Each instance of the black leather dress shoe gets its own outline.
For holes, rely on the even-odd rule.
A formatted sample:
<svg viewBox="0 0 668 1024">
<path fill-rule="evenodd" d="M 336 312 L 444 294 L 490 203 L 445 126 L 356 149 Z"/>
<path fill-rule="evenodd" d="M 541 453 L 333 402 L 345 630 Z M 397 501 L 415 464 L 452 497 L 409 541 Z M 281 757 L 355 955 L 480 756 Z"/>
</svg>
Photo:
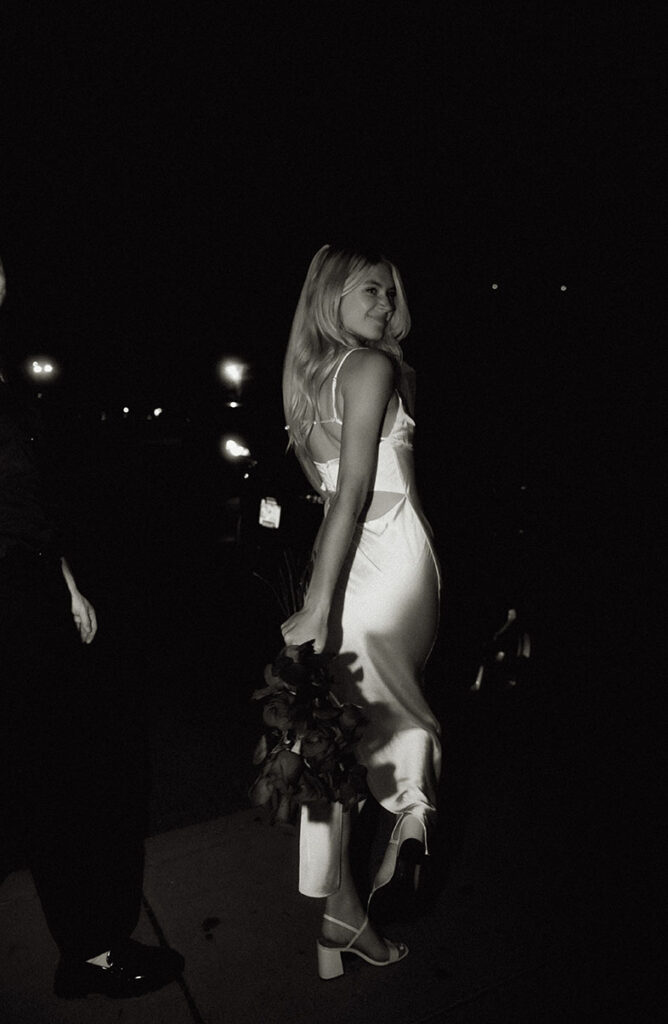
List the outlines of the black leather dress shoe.
<svg viewBox="0 0 668 1024">
<path fill-rule="evenodd" d="M 177 952 L 168 948 L 146 946 L 129 939 L 124 946 L 110 951 L 107 958 L 110 967 L 105 968 L 84 961 L 61 959 L 56 970 L 54 982 L 54 993 L 61 998 L 81 998 L 93 993 L 100 993 L 112 998 L 124 998 L 138 996 L 160 988 L 179 977 L 184 967 L 184 958 Z"/>
</svg>

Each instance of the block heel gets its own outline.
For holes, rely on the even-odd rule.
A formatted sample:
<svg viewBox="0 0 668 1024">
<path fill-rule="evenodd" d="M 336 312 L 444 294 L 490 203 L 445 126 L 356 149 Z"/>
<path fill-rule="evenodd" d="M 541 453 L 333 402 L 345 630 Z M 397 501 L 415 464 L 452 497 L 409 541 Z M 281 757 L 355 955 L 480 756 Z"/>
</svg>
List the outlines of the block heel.
<svg viewBox="0 0 668 1024">
<path fill-rule="evenodd" d="M 324 946 L 319 939 L 317 945 L 318 973 L 321 980 L 329 980 L 343 975 L 344 971 L 341 949 Z"/>
<path fill-rule="evenodd" d="M 397 962 L 405 957 L 408 953 L 408 947 L 403 943 L 394 943 L 387 939 L 383 940 L 388 950 L 388 958 L 382 961 L 376 960 L 353 946 L 368 924 L 368 917 L 365 917 L 363 924 L 357 929 L 346 923 L 325 914 L 325 919 L 352 932 L 352 937 L 347 945 L 337 946 L 328 946 L 320 938 L 317 942 L 318 970 L 321 980 L 329 980 L 343 975 L 344 971 L 342 953 L 349 953 L 354 954 L 373 966 L 384 967 Z"/>
</svg>

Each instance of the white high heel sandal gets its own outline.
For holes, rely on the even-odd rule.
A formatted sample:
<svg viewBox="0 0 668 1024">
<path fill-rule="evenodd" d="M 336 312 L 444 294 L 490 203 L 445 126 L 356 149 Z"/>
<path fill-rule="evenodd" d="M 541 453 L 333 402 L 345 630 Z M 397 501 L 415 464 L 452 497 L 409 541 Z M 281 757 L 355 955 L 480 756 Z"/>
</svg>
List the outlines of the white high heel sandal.
<svg viewBox="0 0 668 1024">
<path fill-rule="evenodd" d="M 340 976 L 344 973 L 342 958 L 342 953 L 352 953 L 374 966 L 384 967 L 397 962 L 405 957 L 409 951 L 407 946 L 403 943 L 394 943 L 387 939 L 383 940 L 388 948 L 389 956 L 387 960 L 375 960 L 362 951 L 354 947 L 354 943 L 368 925 L 368 917 L 366 917 L 361 927 L 356 929 L 350 925 L 325 914 L 323 918 L 354 933 L 347 945 L 339 946 L 327 946 L 322 939 L 317 939 L 318 973 L 321 980 L 327 980 Z"/>
</svg>

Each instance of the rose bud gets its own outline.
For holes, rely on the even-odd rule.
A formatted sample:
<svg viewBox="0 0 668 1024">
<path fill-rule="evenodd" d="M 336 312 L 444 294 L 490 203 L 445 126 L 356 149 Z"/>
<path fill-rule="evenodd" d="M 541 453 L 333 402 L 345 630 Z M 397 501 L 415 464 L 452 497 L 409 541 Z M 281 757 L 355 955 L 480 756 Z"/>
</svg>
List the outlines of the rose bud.
<svg viewBox="0 0 668 1024">
<path fill-rule="evenodd" d="M 264 761 L 268 753 L 268 744 L 265 736 L 263 735 L 258 742 L 255 749 L 252 760 L 254 765 L 259 765 Z"/>
<path fill-rule="evenodd" d="M 342 804 L 345 810 L 348 810 L 358 802 L 358 797 L 354 786 L 351 785 L 350 782 L 343 782 L 340 786 L 336 795 L 338 799 Z"/>
<path fill-rule="evenodd" d="M 349 704 L 344 706 L 339 717 L 339 726 L 347 734 L 350 742 L 356 742 L 361 736 L 365 726 L 368 721 L 360 707 Z"/>
<path fill-rule="evenodd" d="M 274 776 L 278 784 L 282 785 L 292 786 L 296 785 L 303 771 L 303 765 L 302 758 L 297 754 L 287 749 L 279 751 L 274 760 L 272 766 Z"/>
<path fill-rule="evenodd" d="M 269 727 L 286 731 L 290 729 L 292 725 L 291 707 L 292 703 L 292 696 L 287 693 L 278 693 L 267 702 L 263 711 L 263 721 Z"/>
<path fill-rule="evenodd" d="M 266 685 L 269 690 L 280 691 L 286 689 L 286 683 L 275 670 L 275 666 L 272 664 L 266 664 L 264 671 L 264 678 Z"/>
<path fill-rule="evenodd" d="M 339 709 L 335 708 L 330 705 L 325 705 L 321 707 L 315 707 L 313 711 L 313 717 L 318 720 L 323 721 L 329 721 L 338 718 L 339 714 Z"/>
<path fill-rule="evenodd" d="M 335 746 L 332 735 L 324 729 L 311 729 L 306 732 L 302 740 L 302 753 L 305 758 L 316 761 L 323 760 L 331 754 Z"/>
<path fill-rule="evenodd" d="M 295 794 L 296 800 L 300 803 L 313 803 L 324 799 L 325 795 L 322 785 L 317 778 L 305 770 L 300 778 L 299 785 Z"/>
<path fill-rule="evenodd" d="M 259 777 L 251 787 L 249 791 L 249 798 L 252 804 L 256 806 L 261 806 L 268 802 L 271 797 L 274 790 L 274 784 L 272 780 L 263 775 Z"/>
</svg>

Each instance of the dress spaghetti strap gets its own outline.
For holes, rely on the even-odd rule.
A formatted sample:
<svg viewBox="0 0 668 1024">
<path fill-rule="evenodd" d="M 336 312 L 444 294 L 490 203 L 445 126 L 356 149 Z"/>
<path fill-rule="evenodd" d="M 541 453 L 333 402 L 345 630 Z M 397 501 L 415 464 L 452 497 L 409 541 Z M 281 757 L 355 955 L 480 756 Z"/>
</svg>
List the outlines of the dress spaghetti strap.
<svg viewBox="0 0 668 1024">
<path fill-rule="evenodd" d="M 349 349 L 343 356 L 339 363 L 332 381 L 332 403 L 333 419 L 332 421 L 340 424 L 343 421 L 337 416 L 336 397 L 336 386 L 339 373 L 343 364 L 348 357 L 355 349 Z"/>
<path fill-rule="evenodd" d="M 340 369 L 347 358 L 355 349 L 349 349 L 343 356 L 339 362 L 334 376 L 332 380 L 332 409 L 333 415 L 331 418 L 322 420 L 314 420 L 312 425 L 322 425 L 332 423 L 342 424 L 341 418 L 337 416 L 336 401 L 336 386 Z"/>
</svg>

